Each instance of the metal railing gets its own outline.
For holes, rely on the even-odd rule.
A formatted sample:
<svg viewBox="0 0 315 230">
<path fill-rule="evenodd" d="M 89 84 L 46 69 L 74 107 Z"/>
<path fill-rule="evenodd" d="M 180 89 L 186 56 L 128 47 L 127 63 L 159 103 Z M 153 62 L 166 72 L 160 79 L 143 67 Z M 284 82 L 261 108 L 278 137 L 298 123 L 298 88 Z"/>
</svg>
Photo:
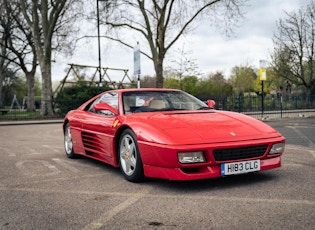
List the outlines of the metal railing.
<svg viewBox="0 0 315 230">
<path fill-rule="evenodd" d="M 303 94 L 297 95 L 274 96 L 268 95 L 264 97 L 264 109 L 262 111 L 261 96 L 248 96 L 244 97 L 243 95 L 210 97 L 216 101 L 215 109 L 224 110 L 233 111 L 249 115 L 259 119 L 294 117 L 304 117 L 315 116 L 315 95 L 308 96 Z M 61 113 L 57 106 L 55 109 L 55 114 L 51 117 L 41 117 L 39 108 L 35 111 L 29 112 L 25 109 L 17 109 L 15 108 L 11 109 L 9 105 L 0 109 L 0 120 L 13 120 L 34 119 L 63 118 L 65 114 L 65 110 Z M 77 104 L 73 99 L 70 101 L 59 101 L 59 103 L 75 105 L 75 108 L 69 108 L 68 110 L 76 108 L 78 103 L 83 103 L 78 101 Z"/>
<path fill-rule="evenodd" d="M 257 118 L 277 117 L 282 118 L 282 117 L 303 116 L 310 116 L 315 115 L 315 95 L 296 94 L 284 95 L 266 95 L 264 98 L 264 103 L 262 107 L 262 100 L 261 96 L 245 96 L 241 95 L 230 96 L 216 97 L 212 98 L 216 101 L 216 109 L 223 110 L 234 111 L 245 114 L 253 116 Z"/>
</svg>

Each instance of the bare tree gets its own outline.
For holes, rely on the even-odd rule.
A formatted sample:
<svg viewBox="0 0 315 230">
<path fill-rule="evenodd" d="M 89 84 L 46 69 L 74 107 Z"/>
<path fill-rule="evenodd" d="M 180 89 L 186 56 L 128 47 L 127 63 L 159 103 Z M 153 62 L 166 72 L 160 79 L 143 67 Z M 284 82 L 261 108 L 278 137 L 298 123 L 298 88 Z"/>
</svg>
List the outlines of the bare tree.
<svg viewBox="0 0 315 230">
<path fill-rule="evenodd" d="M 201 74 L 198 69 L 198 65 L 196 64 L 196 60 L 193 59 L 188 56 L 194 51 L 191 51 L 185 52 L 183 47 L 182 49 L 178 49 L 177 52 L 178 52 L 178 56 L 176 59 L 172 60 L 171 61 L 172 65 L 168 68 L 179 78 L 180 88 L 181 90 L 182 88 L 181 81 L 184 76 L 196 76 L 201 75 Z M 163 74 L 164 76 L 164 71 Z"/>
<path fill-rule="evenodd" d="M 1 10 L 0 13 L 0 108 L 2 105 L 2 95 L 3 85 L 5 77 L 5 73 L 6 73 L 10 64 L 10 54 L 6 47 L 9 42 L 9 37 L 7 31 L 9 31 L 10 27 L 11 27 L 10 22 L 11 24 L 12 19 L 9 14 L 8 16 L 5 10 Z M 0 4 L 0 8 L 3 9 L 5 5 L 2 1 Z"/>
<path fill-rule="evenodd" d="M 2 107 L 2 96 L 3 82 L 5 77 L 5 73 L 8 67 L 9 63 L 9 61 L 5 58 L 3 58 L 7 55 L 5 47 L 1 46 L 0 47 L 0 107 Z M 0 38 L 0 42 L 3 43 L 5 39 L 3 34 L 1 34 L 2 36 Z"/>
<path fill-rule="evenodd" d="M 276 74 L 292 84 L 303 87 L 308 95 L 315 91 L 315 17 L 315 4 L 313 0 L 305 9 L 301 8 L 298 12 L 286 13 L 285 18 L 281 19 L 277 22 L 277 30 L 274 36 L 273 43 L 274 41 L 274 53 L 272 57 L 272 64 Z"/>
<path fill-rule="evenodd" d="M 10 55 L 2 56 L 6 60 L 13 65 L 17 66 L 25 73 L 28 87 L 27 108 L 29 111 L 33 111 L 35 108 L 35 75 L 37 63 L 37 58 L 31 32 L 25 24 L 25 21 L 21 20 L 21 13 L 18 6 L 13 2 L 4 0 L 1 4 L 3 15 L 1 15 L 0 20 L 3 36 L 6 36 L 6 42 L 1 42 L 0 47 L 10 53 Z"/>
<path fill-rule="evenodd" d="M 163 64 L 165 56 L 169 49 L 185 34 L 191 31 L 194 27 L 198 26 L 198 22 L 202 19 L 206 19 L 211 24 L 221 23 L 221 28 L 224 28 L 228 32 L 242 16 L 241 8 L 247 0 L 201 0 L 195 1 L 173 0 L 118 0 L 114 1 L 107 1 L 107 4 L 103 4 L 107 9 L 107 17 L 104 23 L 113 29 L 119 29 L 119 33 L 106 34 L 105 37 L 111 39 L 131 48 L 135 43 L 130 36 L 126 37 L 126 33 L 132 31 L 141 36 L 148 46 L 147 51 L 141 53 L 153 61 L 156 74 L 156 87 L 163 87 Z"/>
<path fill-rule="evenodd" d="M 41 116 L 49 116 L 53 115 L 52 104 L 52 90 L 51 71 L 52 51 L 57 45 L 53 43 L 54 36 L 59 32 L 66 22 L 69 23 L 69 19 L 64 21 L 66 12 L 69 13 L 73 13 L 73 11 L 67 9 L 73 4 L 74 0 L 53 0 L 49 1 L 45 0 L 16 0 L 21 8 L 24 19 L 31 31 L 35 48 L 39 63 L 42 77 L 41 100 Z"/>
</svg>

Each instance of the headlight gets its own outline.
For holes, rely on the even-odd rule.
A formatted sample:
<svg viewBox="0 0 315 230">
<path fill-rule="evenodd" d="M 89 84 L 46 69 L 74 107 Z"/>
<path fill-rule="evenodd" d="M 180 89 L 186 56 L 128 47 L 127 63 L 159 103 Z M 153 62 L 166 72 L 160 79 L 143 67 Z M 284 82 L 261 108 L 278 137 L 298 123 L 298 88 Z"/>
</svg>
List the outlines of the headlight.
<svg viewBox="0 0 315 230">
<path fill-rule="evenodd" d="M 278 144 L 273 144 L 269 152 L 269 154 L 278 154 L 283 152 L 284 151 L 285 143 L 276 143 Z"/>
<path fill-rule="evenodd" d="M 178 152 L 178 158 L 179 162 L 184 164 L 197 163 L 205 162 L 205 158 L 203 152 L 201 151 L 196 151 L 192 152 Z"/>
</svg>

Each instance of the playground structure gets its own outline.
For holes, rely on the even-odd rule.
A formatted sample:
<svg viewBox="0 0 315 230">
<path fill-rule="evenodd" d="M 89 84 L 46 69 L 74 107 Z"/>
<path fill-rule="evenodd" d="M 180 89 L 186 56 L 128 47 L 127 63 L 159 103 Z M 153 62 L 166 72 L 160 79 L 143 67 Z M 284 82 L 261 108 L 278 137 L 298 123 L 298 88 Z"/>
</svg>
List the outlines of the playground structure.
<svg viewBox="0 0 315 230">
<path fill-rule="evenodd" d="M 129 69 L 109 68 L 107 67 L 101 68 L 101 80 L 99 74 L 99 67 L 95 66 L 82 65 L 74 64 L 67 64 L 70 66 L 65 76 L 56 89 L 53 93 L 53 106 L 55 109 L 56 103 L 55 99 L 58 95 L 65 87 L 73 85 L 79 82 L 84 83 L 90 86 L 99 86 L 100 79 L 103 87 L 116 89 L 119 88 L 125 88 L 136 87 L 137 83 L 130 78 L 128 74 Z M 26 112 L 27 104 L 26 105 L 27 96 L 24 97 L 21 105 L 18 100 L 16 95 L 14 95 L 10 108 L 0 108 L 0 115 L 6 115 L 10 112 Z M 35 97 L 37 104 L 36 109 L 40 108 L 40 96 Z"/>
<path fill-rule="evenodd" d="M 103 86 L 111 87 L 114 89 L 120 88 L 135 87 L 137 83 L 131 79 L 128 74 L 129 69 L 125 69 L 111 68 L 105 67 L 101 68 L 101 77 L 99 77 L 99 71 L 100 71 L 98 66 L 93 66 L 73 64 L 67 64 L 71 67 L 68 70 L 66 75 L 60 83 L 54 92 L 53 97 L 55 98 L 59 92 L 61 92 L 65 86 L 76 84 L 78 82 L 83 82 L 89 85 L 99 85 L 100 79 Z"/>
</svg>

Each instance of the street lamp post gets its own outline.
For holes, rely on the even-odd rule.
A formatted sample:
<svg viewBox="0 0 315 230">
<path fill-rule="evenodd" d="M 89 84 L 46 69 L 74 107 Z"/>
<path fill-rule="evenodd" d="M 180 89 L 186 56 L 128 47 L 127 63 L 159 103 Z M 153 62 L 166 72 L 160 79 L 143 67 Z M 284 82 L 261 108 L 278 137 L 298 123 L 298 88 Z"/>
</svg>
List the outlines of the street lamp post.
<svg viewBox="0 0 315 230">
<path fill-rule="evenodd" d="M 101 65 L 101 52 L 100 35 L 100 24 L 99 7 L 99 1 L 103 1 L 101 0 L 96 0 L 97 4 L 97 24 L 98 40 L 98 57 L 99 65 L 98 69 L 99 73 L 99 84 L 100 92 L 102 87 L 102 82 Z"/>
<path fill-rule="evenodd" d="M 134 49 L 134 76 L 137 76 L 137 88 L 140 88 L 140 77 L 141 73 L 140 58 L 140 46 L 138 41 L 137 44 L 135 48 Z"/>
<path fill-rule="evenodd" d="M 266 69 L 264 68 L 260 68 L 258 72 L 261 82 L 262 86 L 262 98 L 261 102 L 262 112 L 262 119 L 264 115 L 264 81 L 266 81 Z"/>
</svg>

